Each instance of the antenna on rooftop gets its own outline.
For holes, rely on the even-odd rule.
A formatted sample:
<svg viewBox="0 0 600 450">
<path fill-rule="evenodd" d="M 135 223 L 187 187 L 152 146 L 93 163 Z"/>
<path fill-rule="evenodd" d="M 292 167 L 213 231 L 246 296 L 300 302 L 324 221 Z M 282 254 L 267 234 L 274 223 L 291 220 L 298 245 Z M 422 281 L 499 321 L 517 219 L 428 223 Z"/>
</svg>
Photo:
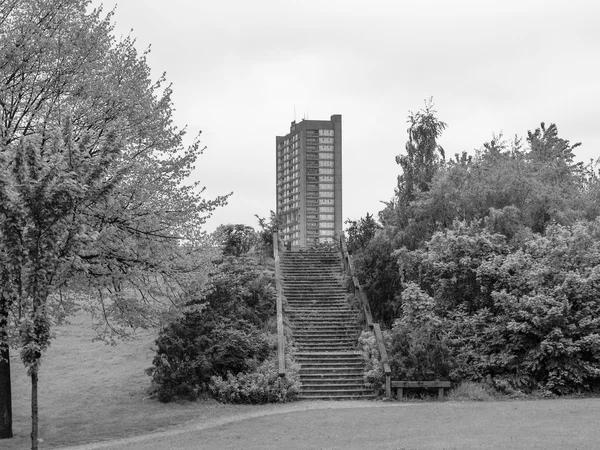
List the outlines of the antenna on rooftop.
<svg viewBox="0 0 600 450">
<path fill-rule="evenodd" d="M 293 119 L 295 123 L 296 121 L 296 108 L 294 104 L 293 109 Z"/>
</svg>

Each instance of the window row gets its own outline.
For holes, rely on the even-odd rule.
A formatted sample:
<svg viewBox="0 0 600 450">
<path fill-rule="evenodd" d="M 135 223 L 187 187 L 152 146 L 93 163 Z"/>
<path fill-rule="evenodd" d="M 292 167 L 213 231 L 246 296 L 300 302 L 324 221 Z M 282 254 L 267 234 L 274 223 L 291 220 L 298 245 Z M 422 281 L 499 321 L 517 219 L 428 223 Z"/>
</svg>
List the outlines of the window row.
<svg viewBox="0 0 600 450">
<path fill-rule="evenodd" d="M 299 209 L 299 202 L 297 201 L 285 202 L 287 201 L 280 201 L 279 204 L 279 208 L 282 213 L 284 213 L 291 210 L 298 209 Z"/>
<path fill-rule="evenodd" d="M 278 159 L 279 162 L 282 163 L 291 159 L 292 158 L 298 158 L 299 156 L 299 149 L 295 149 L 295 150 L 288 151 L 279 154 Z"/>
<path fill-rule="evenodd" d="M 333 221 L 334 219 L 334 214 L 312 214 L 308 213 L 306 217 L 307 217 L 307 220 L 320 220 L 321 222 L 326 221 Z"/>
<path fill-rule="evenodd" d="M 307 170 L 307 175 L 333 175 L 335 170 L 331 167 L 319 167 L 315 165 L 311 166 L 313 167 L 308 167 Z"/>
<path fill-rule="evenodd" d="M 284 176 L 298 172 L 299 166 L 297 163 L 296 165 L 290 168 L 283 169 L 285 168 L 281 167 L 278 170 L 279 174 Z"/>
<path fill-rule="evenodd" d="M 318 230 L 325 229 L 333 229 L 334 227 L 334 223 L 332 222 L 324 221 L 320 221 L 318 222 L 307 222 L 306 225 L 307 230 L 312 229 L 320 229 Z"/>
</svg>

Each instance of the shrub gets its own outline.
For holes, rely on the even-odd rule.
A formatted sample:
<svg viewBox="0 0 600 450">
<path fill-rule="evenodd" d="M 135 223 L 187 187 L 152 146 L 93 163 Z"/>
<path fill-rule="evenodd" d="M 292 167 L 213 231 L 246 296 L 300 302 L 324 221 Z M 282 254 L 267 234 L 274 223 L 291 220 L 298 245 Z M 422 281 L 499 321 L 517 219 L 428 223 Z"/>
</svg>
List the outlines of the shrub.
<svg viewBox="0 0 600 450">
<path fill-rule="evenodd" d="M 271 266 L 262 264 L 253 257 L 235 257 L 227 256 L 217 262 L 217 270 L 210 276 L 210 282 L 204 291 L 196 298 L 191 298 L 189 304 L 203 305 L 208 304 L 212 310 L 218 311 L 220 315 L 228 317 L 242 318 L 260 327 L 264 325 L 267 320 L 275 315 L 275 302 L 276 292 L 274 284 L 274 270 Z"/>
<path fill-rule="evenodd" d="M 375 336 L 373 332 L 369 332 L 363 331 L 359 337 L 358 344 L 359 348 L 362 352 L 366 362 L 364 377 L 364 381 L 367 386 L 375 390 L 377 395 L 385 395 L 385 375 L 382 364 L 380 359 L 380 355 Z M 383 331 L 384 342 L 387 341 L 384 345 L 386 345 L 386 349 L 389 348 L 389 333 Z"/>
<path fill-rule="evenodd" d="M 206 389 L 211 376 L 217 375 L 226 376 L 228 372 L 235 373 L 252 371 L 267 357 L 269 350 L 269 343 L 266 335 L 251 324 L 241 319 L 232 319 L 218 316 L 209 309 L 191 308 L 180 318 L 163 329 L 156 341 L 157 349 L 153 365 L 147 372 L 153 379 L 153 392 L 162 403 L 178 398 L 193 400 Z"/>
<path fill-rule="evenodd" d="M 224 377 L 218 375 L 211 377 L 209 388 L 216 399 L 224 403 L 259 404 L 277 402 L 286 402 L 296 399 L 300 390 L 299 366 L 293 362 L 293 349 L 289 346 L 286 352 L 286 367 L 285 376 L 282 380 L 283 384 L 283 390 L 280 386 L 280 379 L 278 371 L 278 361 L 276 351 L 254 371 L 249 373 L 239 373 L 235 375 L 230 372 Z"/>
<path fill-rule="evenodd" d="M 390 365 L 394 378 L 402 380 L 427 380 L 448 379 L 454 363 L 443 326 L 443 321 L 434 313 L 434 301 L 414 283 L 409 283 L 402 294 L 402 302 L 403 316 L 395 322 L 391 332 Z"/>
<path fill-rule="evenodd" d="M 544 234 L 524 235 L 519 249 L 510 249 L 496 236 L 478 232 L 477 227 L 458 224 L 455 230 L 435 234 L 428 244 L 428 251 L 398 253 L 409 279 L 419 280 L 419 286 L 408 282 L 402 295 L 405 316 L 423 316 L 416 321 L 403 317 L 393 331 L 396 366 L 408 377 L 421 370 L 421 366 L 442 363 L 450 352 L 451 380 L 478 381 L 489 380 L 496 390 L 512 396 L 538 392 L 561 395 L 600 390 L 600 237 L 600 218 L 593 222 L 581 222 L 568 227 L 555 224 L 548 225 Z M 426 361 L 433 355 L 435 361 Z"/>
</svg>

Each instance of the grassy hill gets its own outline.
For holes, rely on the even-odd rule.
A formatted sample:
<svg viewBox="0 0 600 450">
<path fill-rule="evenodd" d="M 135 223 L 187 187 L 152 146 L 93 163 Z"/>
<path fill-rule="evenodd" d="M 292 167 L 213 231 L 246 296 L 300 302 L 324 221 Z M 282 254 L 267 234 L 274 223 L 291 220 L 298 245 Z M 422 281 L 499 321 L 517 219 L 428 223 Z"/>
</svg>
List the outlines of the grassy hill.
<svg viewBox="0 0 600 450">
<path fill-rule="evenodd" d="M 230 413 L 236 407 L 219 404 L 211 400 L 189 403 L 162 404 L 148 397 L 147 391 L 151 380 L 143 371 L 152 364 L 154 332 L 142 332 L 135 341 L 120 342 L 115 346 L 92 341 L 94 334 L 89 316 L 81 314 L 72 318 L 68 324 L 56 328 L 57 336 L 43 359 L 40 376 L 40 435 L 43 440 L 42 448 L 48 448 L 142 434 L 195 419 L 207 418 Z M 12 351 L 13 427 L 15 438 L 1 441 L 2 450 L 15 450 L 29 447 L 30 419 L 30 383 L 17 353 Z"/>
</svg>

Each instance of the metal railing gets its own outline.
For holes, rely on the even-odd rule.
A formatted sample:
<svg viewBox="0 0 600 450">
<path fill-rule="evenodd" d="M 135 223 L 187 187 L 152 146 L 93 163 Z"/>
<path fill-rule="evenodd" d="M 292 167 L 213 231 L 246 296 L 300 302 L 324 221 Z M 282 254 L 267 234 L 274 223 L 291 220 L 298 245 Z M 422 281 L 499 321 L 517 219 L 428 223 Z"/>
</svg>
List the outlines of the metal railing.
<svg viewBox="0 0 600 450">
<path fill-rule="evenodd" d="M 382 365 L 385 376 L 385 383 L 386 397 L 391 400 L 391 369 L 388 362 L 388 356 L 386 351 L 380 326 L 377 322 L 374 324 L 368 299 L 362 288 L 358 279 L 355 275 L 354 267 L 351 255 L 349 255 L 344 234 L 339 235 L 340 248 L 342 255 L 343 272 L 351 278 L 354 289 L 354 297 L 359 302 L 360 308 L 363 313 L 365 329 L 373 331 L 376 341 L 380 356 L 380 361 Z"/>
</svg>

